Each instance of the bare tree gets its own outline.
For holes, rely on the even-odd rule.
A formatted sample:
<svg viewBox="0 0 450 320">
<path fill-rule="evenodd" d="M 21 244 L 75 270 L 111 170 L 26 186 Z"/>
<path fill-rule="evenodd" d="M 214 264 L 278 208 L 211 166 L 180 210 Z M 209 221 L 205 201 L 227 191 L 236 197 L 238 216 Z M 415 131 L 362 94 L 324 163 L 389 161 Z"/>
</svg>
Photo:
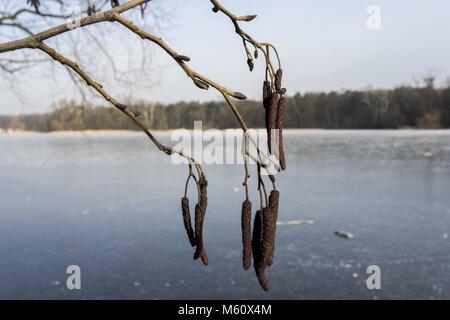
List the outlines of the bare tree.
<svg viewBox="0 0 450 320">
<path fill-rule="evenodd" d="M 93 25 L 88 28 L 83 28 L 83 32 L 71 32 L 51 39 L 51 46 L 76 60 L 78 64 L 88 69 L 99 78 L 112 80 L 120 86 L 126 86 L 132 90 L 141 90 L 153 87 L 158 80 L 157 75 L 159 71 L 153 62 L 152 55 L 143 42 L 131 46 L 125 42 L 117 40 L 126 36 L 128 31 L 112 24 L 108 29 L 98 25 Z M 53 0 L 31 1 L 18 0 L 8 1 L 0 0 L 0 42 L 8 41 L 34 34 L 62 23 L 109 9 L 117 2 L 108 0 Z M 67 87 L 61 85 L 61 76 L 57 77 L 51 62 L 52 58 L 43 57 L 36 52 L 24 50 L 18 54 L 10 55 L 3 55 L 0 59 L 0 78 L 1 84 L 14 91 L 16 98 L 25 100 L 23 89 L 37 73 L 45 72 L 45 78 L 54 80 L 52 86 L 55 93 L 59 87 L 67 97 Z M 128 15 L 146 29 L 160 32 L 170 25 L 170 12 L 174 7 L 174 2 L 163 1 L 152 4 L 152 10 L 148 10 L 144 16 L 146 4 L 142 5 L 140 10 L 131 10 Z M 94 97 L 93 91 L 88 89 L 78 77 L 68 70 L 64 76 L 75 85 L 70 87 L 73 94 L 82 98 L 83 102 Z M 117 62 L 114 57 L 118 55 L 129 57 L 126 61 Z"/>
<path fill-rule="evenodd" d="M 5 16 L 3 12 L 0 21 L 3 25 L 8 24 L 26 34 L 26 38 L 0 43 L 0 54 L 8 53 L 17 55 L 23 50 L 29 49 L 41 54 L 38 59 L 43 55 L 61 64 L 78 77 L 107 101 L 123 113 L 144 132 L 153 144 L 162 152 L 168 155 L 176 153 L 188 160 L 189 172 L 182 204 L 184 222 L 191 245 L 196 247 L 193 259 L 200 258 L 206 266 L 208 261 L 203 241 L 202 230 L 207 204 L 207 177 L 200 163 L 184 152 L 162 144 L 139 119 L 139 113 L 133 110 L 113 97 L 102 85 L 91 77 L 77 62 L 66 57 L 58 49 L 47 44 L 50 40 L 77 29 L 95 25 L 109 26 L 111 22 L 117 24 L 146 41 L 154 43 L 166 52 L 173 59 L 196 86 L 203 90 L 214 89 L 221 94 L 237 119 L 244 134 L 243 148 L 245 175 L 243 184 L 245 188 L 245 199 L 242 212 L 243 268 L 247 270 L 252 257 L 256 274 L 262 288 L 268 291 L 270 287 L 264 269 L 273 263 L 276 223 L 278 212 L 279 191 L 277 191 L 273 174 L 268 174 L 272 189 L 269 197 L 266 191 L 263 172 L 274 166 L 277 171 L 284 170 L 286 166 L 282 141 L 282 133 L 286 103 L 283 96 L 286 92 L 281 83 L 282 77 L 281 62 L 276 48 L 270 43 L 257 41 L 240 27 L 240 22 L 251 22 L 257 16 L 253 15 L 238 16 L 229 11 L 216 0 L 210 0 L 214 12 L 226 15 L 234 25 L 236 33 L 242 40 L 248 65 L 251 71 L 258 56 L 262 54 L 266 69 L 266 76 L 263 86 L 263 95 L 267 129 L 269 137 L 269 151 L 274 157 L 261 150 L 249 133 L 249 128 L 236 106 L 235 99 L 242 100 L 247 99 L 244 94 L 227 88 L 194 70 L 188 65 L 189 57 L 176 51 L 161 38 L 141 28 L 122 14 L 136 8 L 141 8 L 140 13 L 144 14 L 151 0 L 129 0 L 122 4 L 116 1 L 101 1 L 98 7 L 90 4 L 82 18 L 51 27 L 41 32 L 35 33 L 10 16 Z M 251 203 L 249 199 L 248 186 L 249 173 L 248 164 L 249 158 L 257 162 L 257 171 L 259 196 L 259 209 L 255 215 L 253 232 L 251 236 Z M 66 2 L 58 0 L 27 0 L 28 4 L 34 8 L 15 12 L 16 17 L 26 13 L 45 19 L 67 18 L 62 15 L 48 15 L 43 3 L 56 3 L 62 5 Z M 198 193 L 198 202 L 195 208 L 195 223 L 192 229 L 189 210 L 189 200 L 186 196 L 189 182 L 192 177 Z M 19 71 L 7 64 L 1 68 L 7 72 Z M 250 152 L 250 143 L 255 147 L 255 153 Z M 112 8 L 104 9 L 108 2 Z M 271 56 L 275 57 L 276 68 Z M 35 63 L 32 59 L 27 63 Z M 275 156 L 279 161 L 273 161 Z"/>
</svg>

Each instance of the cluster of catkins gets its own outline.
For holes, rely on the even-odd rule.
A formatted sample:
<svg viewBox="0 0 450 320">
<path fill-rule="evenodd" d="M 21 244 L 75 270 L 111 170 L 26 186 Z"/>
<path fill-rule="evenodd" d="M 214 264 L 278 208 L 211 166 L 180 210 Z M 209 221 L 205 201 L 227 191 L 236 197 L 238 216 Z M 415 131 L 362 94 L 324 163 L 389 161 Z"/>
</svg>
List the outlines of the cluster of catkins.
<svg viewBox="0 0 450 320">
<path fill-rule="evenodd" d="M 242 207 L 241 224 L 242 232 L 243 254 L 242 260 L 243 264 L 243 268 L 245 271 L 249 269 L 253 260 L 253 264 L 257 278 L 262 288 L 266 291 L 270 291 L 270 285 L 267 276 L 265 272 L 265 268 L 272 265 L 275 251 L 275 244 L 276 224 L 278 216 L 279 196 L 279 191 L 273 189 L 270 194 L 268 206 L 256 212 L 253 224 L 253 233 L 251 224 L 252 212 L 252 204 L 248 199 L 243 202 Z"/>
<path fill-rule="evenodd" d="M 254 269 L 260 285 L 266 291 L 270 291 L 270 285 L 265 271 L 266 267 L 271 266 L 273 262 L 275 247 L 276 225 L 278 217 L 279 202 L 280 192 L 274 188 L 270 193 L 268 202 L 266 201 L 266 206 L 256 212 L 253 223 L 253 231 L 252 228 L 252 204 L 248 198 L 243 202 L 242 207 L 241 221 L 243 252 L 242 257 L 243 269 L 248 270 L 253 262 Z M 268 80 L 264 81 L 263 88 L 263 103 L 265 110 L 266 127 L 268 136 L 268 149 L 270 154 L 274 154 L 279 161 L 282 170 L 286 170 L 286 164 L 284 152 L 282 132 L 285 120 L 286 99 L 282 96 L 286 93 L 286 89 L 282 87 L 282 81 L 283 71 L 278 69 L 275 75 L 275 80 L 273 84 Z M 274 177 L 270 176 L 273 183 L 275 182 Z"/>
<path fill-rule="evenodd" d="M 263 104 L 265 111 L 266 126 L 268 138 L 268 149 L 270 154 L 274 154 L 279 161 L 282 170 L 286 170 L 286 163 L 283 145 L 283 131 L 285 119 L 286 100 L 283 95 L 286 93 L 286 89 L 281 87 L 283 73 L 282 69 L 277 69 L 275 76 L 275 80 L 273 86 L 269 80 L 264 81 L 263 88 Z"/>
<path fill-rule="evenodd" d="M 183 220 L 184 226 L 190 243 L 192 247 L 195 247 L 195 252 L 193 258 L 195 261 L 200 257 L 204 265 L 208 265 L 208 256 L 207 256 L 203 241 L 203 225 L 205 217 L 207 205 L 207 182 L 204 178 L 200 178 L 198 182 L 198 187 L 199 193 L 198 197 L 199 201 L 195 206 L 195 214 L 194 229 L 192 226 L 190 211 L 189 199 L 186 194 L 181 201 Z"/>
</svg>

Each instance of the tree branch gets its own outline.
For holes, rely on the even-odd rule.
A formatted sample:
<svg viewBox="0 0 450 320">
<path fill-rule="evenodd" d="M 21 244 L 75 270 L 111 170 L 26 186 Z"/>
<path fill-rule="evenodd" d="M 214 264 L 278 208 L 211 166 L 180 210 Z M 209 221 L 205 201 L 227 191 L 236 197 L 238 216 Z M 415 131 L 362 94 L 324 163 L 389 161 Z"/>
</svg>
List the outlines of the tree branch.
<svg viewBox="0 0 450 320">
<path fill-rule="evenodd" d="M 26 38 L 0 44 L 0 53 L 17 50 L 19 49 L 30 48 L 43 41 L 74 29 L 70 24 L 66 23 L 36 34 Z M 119 6 L 107 11 L 83 18 L 77 21 L 78 27 L 82 27 L 106 21 L 110 21 L 115 14 L 119 14 L 143 4 L 152 1 L 150 0 L 131 0 Z"/>
<path fill-rule="evenodd" d="M 42 51 L 51 57 L 51 58 L 72 70 L 85 80 L 87 85 L 91 87 L 101 95 L 102 95 L 104 99 L 121 111 L 140 128 L 157 147 L 161 151 L 169 155 L 176 153 L 185 158 L 189 161 L 195 164 L 204 179 L 206 180 L 206 176 L 200 164 L 196 160 L 180 151 L 161 144 L 137 117 L 140 115 L 129 111 L 126 105 L 122 104 L 112 97 L 103 87 L 103 86 L 94 80 L 76 63 L 68 59 L 54 49 L 43 43 L 39 43 L 32 47 Z"/>
<path fill-rule="evenodd" d="M 249 128 L 234 103 L 231 99 L 231 97 L 243 100 L 247 98 L 241 93 L 232 91 L 203 75 L 190 68 L 186 63 L 191 60 L 186 56 L 180 55 L 160 38 L 153 35 L 143 30 L 137 26 L 131 21 L 116 13 L 113 13 L 111 18 L 118 22 L 143 39 L 153 42 L 159 46 L 171 56 L 184 71 L 188 77 L 192 79 L 196 85 L 202 89 L 206 89 L 210 86 L 214 88 L 222 94 L 238 121 L 245 135 L 248 132 Z M 263 167 L 267 167 L 268 163 L 272 162 L 267 156 L 267 155 L 260 150 L 257 144 L 250 135 L 249 139 L 255 147 L 261 161 L 257 160 L 255 161 Z M 274 164 L 278 168 L 278 164 Z M 247 154 L 249 155 L 248 149 Z"/>
</svg>

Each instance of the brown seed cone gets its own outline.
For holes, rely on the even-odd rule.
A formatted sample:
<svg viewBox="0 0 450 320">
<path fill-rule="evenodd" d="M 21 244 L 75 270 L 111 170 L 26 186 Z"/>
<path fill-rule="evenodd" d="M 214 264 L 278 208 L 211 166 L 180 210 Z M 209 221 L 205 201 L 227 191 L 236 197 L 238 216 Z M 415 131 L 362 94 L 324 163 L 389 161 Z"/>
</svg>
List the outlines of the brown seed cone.
<svg viewBox="0 0 450 320">
<path fill-rule="evenodd" d="M 263 209 L 262 219 L 263 223 L 262 249 L 261 247 L 261 259 L 264 266 L 265 266 L 272 262 L 274 249 L 275 236 L 273 232 L 274 230 L 273 226 L 274 222 L 272 211 L 269 206 Z"/>
<path fill-rule="evenodd" d="M 282 94 L 284 93 L 284 91 L 282 87 L 282 79 L 283 73 L 282 69 L 278 69 L 276 72 L 275 77 L 275 89 L 277 93 Z"/>
<path fill-rule="evenodd" d="M 187 197 L 183 197 L 181 202 L 182 208 L 183 221 L 186 232 L 190 243 L 192 247 L 195 246 L 194 232 L 192 226 L 190 214 L 189 202 L 189 198 Z"/>
<path fill-rule="evenodd" d="M 286 169 L 286 164 L 283 143 L 283 130 L 285 123 L 285 117 L 286 101 L 284 97 L 281 97 L 278 102 L 277 109 L 276 128 L 277 126 L 278 132 L 278 138 L 279 156 L 280 166 L 283 171 Z"/>
<path fill-rule="evenodd" d="M 251 218 L 251 211 L 252 205 L 249 200 L 245 200 L 242 205 L 241 224 L 242 233 L 243 255 L 242 260 L 243 264 L 243 268 L 245 271 L 249 269 L 251 265 L 252 259 L 252 251 Z"/>
<path fill-rule="evenodd" d="M 272 129 L 276 128 L 277 113 L 278 105 L 278 101 L 279 97 L 277 93 L 273 93 L 271 97 L 271 101 L 270 105 L 268 109 L 266 109 L 266 126 L 268 138 L 268 147 L 269 153 L 272 153 Z"/>
<path fill-rule="evenodd" d="M 266 274 L 264 269 L 264 265 L 261 254 L 262 248 L 263 224 L 261 212 L 258 210 L 255 215 L 253 229 L 252 245 L 253 261 L 255 272 L 259 282 L 260 286 L 266 291 L 270 291 L 270 285 Z"/>
<path fill-rule="evenodd" d="M 266 262 L 267 265 L 270 266 L 273 264 L 273 260 L 275 251 L 276 227 L 276 224 L 278 216 L 279 196 L 279 191 L 276 190 L 272 190 L 269 197 L 269 206 L 271 210 L 273 223 L 272 222 L 271 236 L 273 239 L 271 250 L 268 255 Z"/>
</svg>

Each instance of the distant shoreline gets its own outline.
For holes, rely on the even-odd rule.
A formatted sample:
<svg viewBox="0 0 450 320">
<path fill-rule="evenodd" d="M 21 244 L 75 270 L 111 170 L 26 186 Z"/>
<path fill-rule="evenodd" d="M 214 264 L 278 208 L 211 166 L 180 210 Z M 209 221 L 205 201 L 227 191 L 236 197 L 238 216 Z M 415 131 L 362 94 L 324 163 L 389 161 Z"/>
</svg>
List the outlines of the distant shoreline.
<svg viewBox="0 0 450 320">
<path fill-rule="evenodd" d="M 333 129 L 311 128 L 306 129 L 304 128 L 288 128 L 283 131 L 288 134 L 297 132 L 308 133 L 333 132 L 339 133 L 352 132 L 372 132 L 370 133 L 383 132 L 450 132 L 450 129 L 443 128 L 437 129 L 410 128 L 388 129 Z M 43 131 L 21 130 L 6 130 L 0 129 L 0 134 L 5 135 L 30 134 L 74 134 L 83 133 L 90 134 L 94 133 L 109 134 L 107 133 L 118 134 L 135 133 L 140 134 L 143 132 L 139 130 L 103 129 L 97 130 L 88 129 L 90 130 L 65 130 Z M 176 130 L 186 130 L 192 133 L 193 129 L 184 128 L 161 130 L 150 130 L 155 133 L 170 133 Z M 231 130 L 234 131 L 243 131 L 239 128 L 229 128 L 227 129 L 215 129 L 221 131 Z M 265 128 L 251 128 L 251 130 L 265 131 Z M 207 128 L 203 131 L 209 130 Z"/>
<path fill-rule="evenodd" d="M 285 121 L 284 128 L 301 129 L 315 128 L 344 130 L 348 129 L 377 130 L 389 129 L 404 130 L 427 129 L 431 130 L 450 128 L 450 88 L 435 88 L 432 84 L 422 87 L 412 87 L 404 86 L 389 90 L 348 91 L 342 92 L 297 94 L 286 97 Z M 66 101 L 57 104 L 52 111 L 42 114 L 30 114 L 14 116 L 0 116 L 0 128 L 5 129 L 45 132 L 59 131 L 98 130 L 137 130 L 135 124 L 112 107 L 99 106 Z M 240 127 L 239 123 L 228 105 L 224 102 L 181 102 L 167 105 L 142 101 L 128 103 L 127 107 L 138 115 L 141 123 L 152 130 L 169 130 L 179 128 L 194 128 L 197 121 L 202 121 L 202 127 L 206 129 L 210 128 L 223 129 Z M 261 101 L 254 100 L 236 101 L 236 107 L 249 128 L 266 128 L 266 112 Z"/>
</svg>

